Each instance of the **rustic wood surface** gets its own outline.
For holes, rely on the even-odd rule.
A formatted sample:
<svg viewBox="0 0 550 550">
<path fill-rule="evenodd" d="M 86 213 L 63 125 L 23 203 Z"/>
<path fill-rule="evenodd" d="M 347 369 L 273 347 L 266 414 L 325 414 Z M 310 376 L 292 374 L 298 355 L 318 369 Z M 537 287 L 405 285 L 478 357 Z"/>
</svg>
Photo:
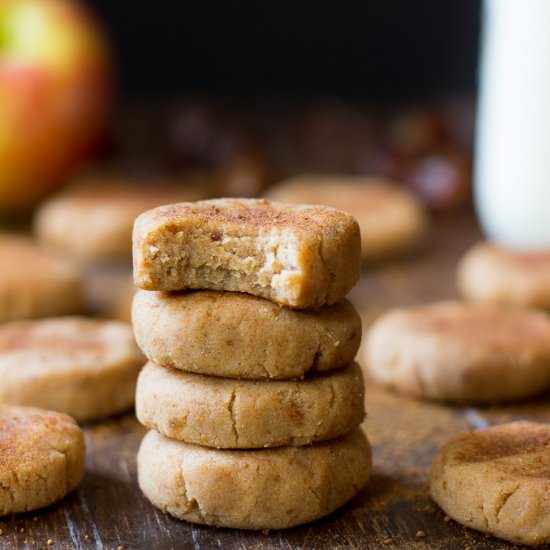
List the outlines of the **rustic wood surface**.
<svg viewBox="0 0 550 550">
<path fill-rule="evenodd" d="M 131 414 L 85 427 L 88 453 L 85 479 L 81 487 L 62 502 L 45 510 L 0 521 L 0 548 L 126 549 L 293 548 L 355 548 L 368 549 L 391 548 L 489 549 L 514 547 L 509 544 L 464 528 L 445 517 L 428 496 L 426 478 L 431 460 L 438 447 L 450 436 L 461 430 L 481 427 L 515 418 L 533 418 L 550 420 L 550 406 L 545 401 L 509 407 L 457 408 L 399 397 L 368 383 L 366 401 L 368 417 L 364 426 L 374 448 L 374 475 L 368 488 L 340 511 L 323 520 L 300 528 L 264 533 L 228 530 L 196 526 L 175 520 L 153 508 L 141 495 L 136 482 L 136 452 L 144 431 Z M 361 311 L 367 324 L 389 306 L 426 302 L 455 296 L 454 271 L 457 259 L 467 247 L 480 237 L 472 213 L 457 213 L 435 221 L 430 241 L 424 249 L 404 260 L 366 269 L 362 281 L 351 294 Z M 119 296 L 127 276 L 120 268 L 99 275 L 95 273 L 92 295 L 108 291 Z"/>
</svg>

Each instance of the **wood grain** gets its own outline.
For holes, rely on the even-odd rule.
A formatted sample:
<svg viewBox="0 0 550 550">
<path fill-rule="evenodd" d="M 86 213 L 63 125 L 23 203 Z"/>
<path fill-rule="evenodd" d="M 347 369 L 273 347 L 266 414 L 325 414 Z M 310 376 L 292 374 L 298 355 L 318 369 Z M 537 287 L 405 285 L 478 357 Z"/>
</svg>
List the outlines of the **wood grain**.
<svg viewBox="0 0 550 550">
<path fill-rule="evenodd" d="M 87 455 L 86 475 L 82 487 L 62 502 L 45 510 L 0 521 L 0 548 L 118 549 L 202 549 L 217 548 L 230 549 L 277 548 L 286 549 L 389 548 L 488 549 L 513 548 L 510 544 L 470 531 L 445 518 L 428 497 L 426 477 L 434 452 L 447 438 L 459 431 L 517 418 L 550 419 L 550 401 L 543 399 L 524 405 L 475 409 L 453 407 L 417 401 L 398 396 L 369 383 L 366 395 L 367 417 L 365 428 L 374 448 L 374 476 L 367 490 L 342 509 L 324 520 L 296 529 L 262 533 L 200 527 L 174 520 L 153 508 L 141 495 L 136 482 L 135 454 L 144 431 L 131 414 L 86 427 Z M 458 214 L 435 221 L 431 241 L 427 247 L 403 261 L 367 268 L 361 282 L 351 295 L 367 323 L 388 307 L 454 297 L 454 270 L 458 256 L 480 236 L 471 214 Z M 120 286 L 103 285 L 103 291 L 118 292 Z"/>
</svg>

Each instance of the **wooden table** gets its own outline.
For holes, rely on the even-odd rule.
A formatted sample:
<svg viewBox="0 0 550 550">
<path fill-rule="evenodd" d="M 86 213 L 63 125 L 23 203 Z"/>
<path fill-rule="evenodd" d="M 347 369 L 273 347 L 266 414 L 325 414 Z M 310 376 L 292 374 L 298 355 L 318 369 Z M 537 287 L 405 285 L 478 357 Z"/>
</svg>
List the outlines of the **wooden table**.
<svg viewBox="0 0 550 550">
<path fill-rule="evenodd" d="M 550 420 L 550 406 L 543 401 L 518 406 L 476 409 L 451 407 L 399 397 L 368 383 L 366 399 L 368 415 L 365 427 L 374 448 L 374 474 L 368 489 L 342 509 L 324 520 L 299 528 L 268 533 L 237 531 L 196 526 L 175 520 L 153 508 L 141 495 L 136 482 L 136 452 L 144 431 L 131 414 L 109 421 L 85 427 L 88 452 L 86 474 L 82 487 L 63 502 L 42 511 L 0 521 L 0 548 L 152 549 L 265 548 L 360 548 L 364 549 L 397 548 L 484 549 L 509 548 L 513 545 L 468 530 L 445 517 L 429 498 L 426 485 L 426 477 L 434 452 L 448 437 L 462 430 L 481 427 L 518 417 Z M 424 250 L 408 259 L 365 270 L 364 277 L 352 294 L 367 323 L 386 308 L 396 305 L 417 303 L 454 296 L 454 273 L 457 257 L 480 236 L 471 213 L 459 213 L 434 222 L 431 242 Z"/>
</svg>

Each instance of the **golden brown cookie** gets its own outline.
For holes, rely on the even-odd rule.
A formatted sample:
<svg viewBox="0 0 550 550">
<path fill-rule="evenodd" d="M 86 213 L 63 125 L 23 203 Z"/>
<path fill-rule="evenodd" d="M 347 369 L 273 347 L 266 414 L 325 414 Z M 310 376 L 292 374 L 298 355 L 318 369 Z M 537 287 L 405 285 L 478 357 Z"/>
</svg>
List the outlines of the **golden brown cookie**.
<svg viewBox="0 0 550 550">
<path fill-rule="evenodd" d="M 80 269 L 71 261 L 41 249 L 28 238 L 12 235 L 0 234 L 0 322 L 12 320 L 77 313 L 82 305 L 82 278 Z"/>
<path fill-rule="evenodd" d="M 550 319 L 538 312 L 515 308 L 507 308 L 486 304 L 465 304 L 457 302 L 443 302 L 430 305 L 391 310 L 376 321 L 368 333 L 363 352 L 363 358 L 368 372 L 372 378 L 403 393 L 426 398 L 459 402 L 498 402 L 532 397 L 550 387 Z"/>
<path fill-rule="evenodd" d="M 361 340 L 361 319 L 353 306 L 346 300 L 315 312 L 292 310 L 253 296 L 239 293 L 204 291 L 172 293 L 141 291 L 136 292 L 133 305 L 133 323 L 136 340 L 147 357 L 155 363 L 197 373 L 234 378 L 259 379 L 286 379 L 299 378 L 311 371 L 322 371 L 347 366 L 354 358 Z"/>
<path fill-rule="evenodd" d="M 150 210 L 137 218 L 134 229 L 134 282 L 139 287 L 148 290 L 210 289 L 221 291 L 238 291 L 262 297 L 287 306 L 303 309 L 315 309 L 338 302 L 350 291 L 360 277 L 360 237 L 357 222 L 348 214 L 329 207 L 273 203 L 263 199 L 219 199 L 194 203 L 180 203 Z"/>
<path fill-rule="evenodd" d="M 69 414 L 80 421 L 103 418 L 122 412 L 130 408 L 134 402 L 135 384 L 143 359 L 133 339 L 131 327 L 125 323 L 72 317 L 13 322 L 0 325 L 0 404 L 36 406 Z"/>
<path fill-rule="evenodd" d="M 542 252 L 520 252 L 509 250 L 488 242 L 481 242 L 468 251 L 461 260 L 458 267 L 458 286 L 462 295 L 470 301 L 496 303 L 550 309 L 550 251 Z"/>
<path fill-rule="evenodd" d="M 434 459 L 430 476 L 430 489 L 433 498 L 449 516 L 464 525 L 516 543 L 532 545 L 538 545 L 550 542 L 550 425 L 531 422 L 513 422 L 484 430 L 459 434 L 446 443 Z"/>
<path fill-rule="evenodd" d="M 364 388 L 361 370 L 357 364 L 326 374 L 309 377 L 301 381 L 244 381 L 187 373 L 148 363 L 140 373 L 136 393 L 136 414 L 140 422 L 169 438 L 214 448 L 258 448 L 288 445 L 298 446 L 342 436 L 361 424 L 364 418 Z"/>
<path fill-rule="evenodd" d="M 97 178 L 79 182 L 43 203 L 36 213 L 35 228 L 38 239 L 47 246 L 84 260 L 108 260 L 117 258 L 130 259 L 132 250 L 131 237 L 134 220 L 139 214 L 154 207 L 178 201 L 206 198 L 199 188 L 193 188 L 174 182 L 152 181 L 143 182 L 104 178 Z"/>
<path fill-rule="evenodd" d="M 304 447 L 286 447 L 258 450 L 221 450 L 205 448 L 168 439 L 152 430 L 143 439 L 138 456 L 138 479 L 141 490 L 153 505 L 177 518 L 196 523 L 243 529 L 273 529 L 286 528 L 309 522 L 327 515 L 343 505 L 366 486 L 371 473 L 371 453 L 369 443 L 360 428 L 341 438 Z"/>
<path fill-rule="evenodd" d="M 84 473 L 85 446 L 83 434 L 73 419 L 65 414 L 33 408 L 0 406 L 0 516 L 30 511 L 50 505 L 59 500 L 78 486 Z"/>
<path fill-rule="evenodd" d="M 360 226 L 362 256 L 364 260 L 373 261 L 404 252 L 418 244 L 427 231 L 427 217 L 420 203 L 404 189 L 384 179 L 366 176 L 338 175 L 315 175 L 311 174 L 291 178 L 282 182 L 270 189 L 267 195 L 269 199 L 291 203 L 323 204 L 345 211 L 354 216 Z"/>
</svg>

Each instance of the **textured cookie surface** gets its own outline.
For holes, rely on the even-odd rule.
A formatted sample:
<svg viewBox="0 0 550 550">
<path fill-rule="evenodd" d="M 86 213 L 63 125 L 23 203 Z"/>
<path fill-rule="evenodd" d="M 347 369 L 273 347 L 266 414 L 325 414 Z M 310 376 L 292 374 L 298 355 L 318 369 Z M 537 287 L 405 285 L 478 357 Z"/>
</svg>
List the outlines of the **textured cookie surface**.
<svg viewBox="0 0 550 550">
<path fill-rule="evenodd" d="M 242 292 L 259 296 L 290 307 L 315 309 L 342 300 L 360 277 L 360 237 L 358 225 L 351 215 L 329 207 L 305 205 L 291 205 L 259 199 L 218 199 L 193 203 L 180 203 L 154 209 L 144 213 L 136 219 L 133 236 L 134 281 L 137 286 L 149 290 L 207 289 Z"/>
<path fill-rule="evenodd" d="M 0 234 L 0 322 L 18 319 L 77 313 L 82 304 L 82 280 L 81 273 L 77 266 L 72 262 L 45 251 L 26 238 L 12 235 Z"/>
<path fill-rule="evenodd" d="M 268 381 L 234 380 L 187 373 L 148 363 L 140 373 L 136 394 L 136 413 L 139 421 L 169 438 L 214 448 L 257 448 L 290 445 L 298 446 L 342 436 L 358 426 L 364 420 L 364 390 L 361 370 L 357 364 L 323 375 L 312 376 L 301 381 Z"/>
<path fill-rule="evenodd" d="M 132 249 L 131 237 L 134 219 L 141 213 L 154 207 L 178 201 L 204 198 L 198 190 L 163 182 L 141 184 L 109 179 L 99 179 L 80 182 L 43 203 L 36 215 L 35 228 L 38 239 L 46 245 L 85 260 L 106 260 L 116 258 L 130 258 Z"/>
<path fill-rule="evenodd" d="M 465 254 L 458 267 L 458 286 L 462 295 L 472 301 L 497 303 L 550 309 L 550 252 L 542 252 L 522 253 L 505 249 L 488 242 L 483 242 L 478 244 Z"/>
<path fill-rule="evenodd" d="M 191 372 L 234 378 L 261 379 L 270 378 L 281 379 L 300 378 L 306 373 L 344 367 L 352 361 L 358 349 L 361 337 L 361 320 L 354 307 L 346 300 L 315 312 L 292 310 L 253 296 L 239 293 L 204 291 L 171 293 L 138 291 L 134 297 L 133 310 L 133 323 L 136 339 L 146 356 L 155 363 Z"/>
<path fill-rule="evenodd" d="M 130 326 L 124 323 L 72 317 L 27 321 L 16 321 L 0 325 L 0 403 L 16 405 L 29 405 L 64 412 L 81 421 L 106 417 L 129 409 L 133 403 L 136 380 L 143 358 L 134 342 Z"/>
<path fill-rule="evenodd" d="M 516 543 L 537 545 L 550 542 L 550 425 L 531 422 L 512 422 L 481 431 L 464 433 L 454 437 L 436 455 L 431 469 L 430 488 L 432 496 L 448 515 L 464 525 Z"/>
<path fill-rule="evenodd" d="M 516 308 L 507 308 L 491 305 L 444 302 L 436 304 L 390 311 L 374 323 L 367 335 L 363 358 L 369 373 L 374 379 L 401 392 L 421 397 L 460 402 L 495 402 L 532 397 L 550 386 L 550 320 L 542 313 Z"/>
<path fill-rule="evenodd" d="M 145 437 L 138 453 L 138 480 L 141 489 L 152 504 L 175 517 L 196 523 L 243 529 L 272 529 L 285 528 L 309 522 L 324 516 L 339 508 L 366 486 L 371 473 L 371 455 L 369 443 L 360 428 L 341 438 L 304 447 L 284 447 L 260 450 L 215 450 L 170 440 L 151 430 Z"/>
<path fill-rule="evenodd" d="M 47 506 L 59 500 L 78 486 L 83 475 L 85 453 L 84 436 L 74 420 L 64 414 L 33 408 L 0 406 L 0 516 L 29 511 Z"/>
<path fill-rule="evenodd" d="M 360 227 L 362 256 L 364 260 L 377 260 L 406 251 L 418 243 L 426 232 L 427 224 L 427 217 L 420 204 L 412 195 L 396 185 L 381 179 L 363 176 L 323 175 L 304 175 L 282 182 L 269 190 L 268 197 L 274 200 L 292 203 L 323 204 L 343 210 L 353 215 Z"/>
</svg>

